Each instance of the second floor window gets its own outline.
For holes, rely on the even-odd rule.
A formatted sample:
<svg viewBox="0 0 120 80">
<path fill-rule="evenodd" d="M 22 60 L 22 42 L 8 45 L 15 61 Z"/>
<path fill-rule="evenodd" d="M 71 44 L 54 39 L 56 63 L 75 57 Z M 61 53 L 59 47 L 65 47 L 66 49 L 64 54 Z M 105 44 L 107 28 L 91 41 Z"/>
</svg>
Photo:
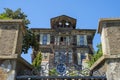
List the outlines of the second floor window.
<svg viewBox="0 0 120 80">
<path fill-rule="evenodd" d="M 77 35 L 77 44 L 78 46 L 82 46 L 85 45 L 86 47 L 87 43 L 87 35 Z"/>
<path fill-rule="evenodd" d="M 42 40 L 43 45 L 47 45 L 47 34 L 44 34 Z"/>
<path fill-rule="evenodd" d="M 40 44 L 43 45 L 49 45 L 50 43 L 50 34 L 40 34 Z"/>
<path fill-rule="evenodd" d="M 84 37 L 85 39 L 84 35 L 80 35 L 80 45 L 84 45 L 85 40 Z"/>
</svg>

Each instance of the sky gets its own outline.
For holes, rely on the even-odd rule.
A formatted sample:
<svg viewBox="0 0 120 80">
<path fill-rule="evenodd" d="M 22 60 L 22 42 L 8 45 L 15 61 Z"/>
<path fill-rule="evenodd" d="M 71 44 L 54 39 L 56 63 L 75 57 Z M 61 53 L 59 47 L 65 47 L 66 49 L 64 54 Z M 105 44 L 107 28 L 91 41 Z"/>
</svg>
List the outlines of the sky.
<svg viewBox="0 0 120 80">
<path fill-rule="evenodd" d="M 19 8 L 29 17 L 26 17 L 30 20 L 31 24 L 29 24 L 29 28 L 50 28 L 50 18 L 51 18 L 62 15 L 66 15 L 77 19 L 77 23 L 76 27 L 80 29 L 95 29 L 97 30 L 100 18 L 119 18 L 120 16 L 120 0 L 0 0 L 0 13 L 4 12 L 4 8 L 9 8 L 13 10 L 15 10 Z M 96 33 L 93 41 L 93 45 L 95 50 L 97 50 L 96 45 L 100 43 L 100 35 Z M 22 55 L 27 61 L 31 63 L 31 57 L 32 50 L 30 49 L 28 53 L 29 54 L 22 54 Z"/>
</svg>

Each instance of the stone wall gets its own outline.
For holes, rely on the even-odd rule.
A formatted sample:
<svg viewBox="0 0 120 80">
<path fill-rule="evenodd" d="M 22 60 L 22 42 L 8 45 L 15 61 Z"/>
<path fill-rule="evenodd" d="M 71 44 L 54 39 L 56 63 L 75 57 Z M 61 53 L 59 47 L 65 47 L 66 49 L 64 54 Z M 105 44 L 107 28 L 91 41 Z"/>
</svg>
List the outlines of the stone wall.
<svg viewBox="0 0 120 80">
<path fill-rule="evenodd" d="M 108 41 L 109 47 L 108 51 L 109 49 L 109 54 L 114 55 L 119 53 L 120 55 L 120 44 L 119 46 L 120 42 L 120 26 L 110 26 L 112 27 L 107 27 L 106 30 L 106 38 Z"/>
<path fill-rule="evenodd" d="M 23 36 L 25 32 L 24 26 L 23 25 L 22 20 L 0 20 L 0 80 L 15 80 L 16 75 L 18 75 L 19 71 L 24 70 L 30 70 L 32 69 L 31 65 L 22 58 L 20 57 L 22 49 L 22 46 Z"/>
<path fill-rule="evenodd" d="M 4 78 L 2 79 L 0 79 L 1 80 L 13 80 L 15 77 L 15 72 L 16 68 L 15 70 L 16 66 L 16 61 L 14 60 L 10 60 L 2 59 L 4 60 L 0 60 L 0 75 L 1 77 L 0 78 Z"/>
<path fill-rule="evenodd" d="M 30 74 L 31 70 L 32 72 L 33 66 L 21 57 L 20 56 L 17 60 L 16 66 L 17 64 L 16 69 L 16 76 L 25 75 L 29 74 L 30 76 L 31 72 Z"/>
<path fill-rule="evenodd" d="M 11 26 L 11 25 L 6 25 L 4 24 L 2 25 L 2 24 L 0 25 L 0 34 L 1 36 L 0 36 L 0 44 L 5 46 L 0 46 L 0 55 L 10 55 L 10 54 L 13 54 L 14 51 L 13 50 L 14 50 L 14 47 L 15 45 L 14 45 L 16 40 L 15 40 L 17 36 L 16 34 L 17 32 L 16 28 L 14 28 L 12 27 L 13 25 Z M 15 25 L 14 25 L 15 26 Z M 11 44 L 12 44 L 12 45 Z"/>
<path fill-rule="evenodd" d="M 103 56 L 101 57 L 92 65 L 90 69 L 92 73 L 93 76 L 105 76 L 107 69 L 107 63 L 106 65 L 105 61 L 107 58 L 107 56 Z"/>
<path fill-rule="evenodd" d="M 107 79 L 110 80 L 120 80 L 120 58 L 116 59 L 110 59 L 106 61 L 107 65 L 107 74 L 106 72 L 107 76 Z"/>
<path fill-rule="evenodd" d="M 101 64 L 102 63 L 97 61 L 98 63 L 92 66 L 92 70 L 93 68 L 95 69 L 96 67 L 99 71 L 101 69 L 97 68 L 100 66 L 98 65 L 103 65 L 105 63 L 107 65 L 105 65 L 106 67 L 104 72 L 105 72 L 107 79 L 108 80 L 120 80 L 120 18 L 103 18 L 105 19 L 101 19 L 99 23 L 98 32 L 99 33 L 101 34 L 102 46 L 103 52 L 103 56 L 101 56 L 105 58 L 104 59 L 100 61 L 104 61 L 104 63 Z"/>
<path fill-rule="evenodd" d="M 16 52 L 14 53 L 21 55 L 22 51 L 22 44 L 21 44 L 23 41 L 23 35 L 22 31 L 18 31 L 18 36 L 16 46 Z"/>
<path fill-rule="evenodd" d="M 33 67 L 26 61 L 21 57 L 17 58 L 19 59 L 0 59 L 0 80 L 14 80 L 16 76 L 23 75 L 24 75 L 26 70 L 28 72 L 29 70 L 29 72 L 32 71 Z M 27 73 L 25 74 L 29 74 L 31 73 Z"/>
<path fill-rule="evenodd" d="M 101 38 L 102 44 L 103 54 L 107 55 L 105 54 L 110 55 L 115 55 L 119 53 L 120 53 L 120 48 L 119 50 L 120 46 L 120 45 L 118 45 L 120 42 L 120 20 L 118 19 L 105 19 L 104 21 L 104 19 L 100 21 L 99 26 L 99 33 L 101 33 Z"/>
</svg>

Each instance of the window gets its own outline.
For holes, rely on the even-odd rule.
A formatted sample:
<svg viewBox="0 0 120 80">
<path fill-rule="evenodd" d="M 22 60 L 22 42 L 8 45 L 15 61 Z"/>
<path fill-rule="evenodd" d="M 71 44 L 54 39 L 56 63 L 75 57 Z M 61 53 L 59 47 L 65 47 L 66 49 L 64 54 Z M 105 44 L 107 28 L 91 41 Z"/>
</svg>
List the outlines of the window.
<svg viewBox="0 0 120 80">
<path fill-rule="evenodd" d="M 80 35 L 80 45 L 84 45 L 84 35 Z"/>
<path fill-rule="evenodd" d="M 66 37 L 64 36 L 65 37 L 60 37 L 60 44 L 62 45 L 66 45 Z"/>
<path fill-rule="evenodd" d="M 87 35 L 77 35 L 77 45 L 81 46 L 85 45 L 86 47 L 87 43 Z"/>
<path fill-rule="evenodd" d="M 60 41 L 63 42 L 63 37 L 62 38 L 61 36 Z"/>
<path fill-rule="evenodd" d="M 42 41 L 43 39 L 42 43 L 43 41 L 43 45 L 47 45 L 47 34 L 45 34 L 44 33 Z"/>
<path fill-rule="evenodd" d="M 86 59 L 86 55 L 83 53 L 77 53 L 78 63 L 78 65 L 82 65 L 82 61 Z"/>
<path fill-rule="evenodd" d="M 81 61 L 84 59 L 86 59 L 86 55 L 85 54 L 81 54 Z"/>
</svg>

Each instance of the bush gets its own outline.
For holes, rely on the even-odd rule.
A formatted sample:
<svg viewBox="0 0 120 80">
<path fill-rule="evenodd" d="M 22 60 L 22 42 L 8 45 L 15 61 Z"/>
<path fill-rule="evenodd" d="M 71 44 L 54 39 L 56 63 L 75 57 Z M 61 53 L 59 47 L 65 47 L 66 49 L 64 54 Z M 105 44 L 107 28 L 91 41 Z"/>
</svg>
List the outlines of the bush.
<svg viewBox="0 0 120 80">
<path fill-rule="evenodd" d="M 100 44 L 98 44 L 97 47 L 98 48 L 97 53 L 96 51 L 94 55 L 89 55 L 90 59 L 88 62 L 89 67 L 91 67 L 103 54 L 102 49 L 102 45 Z"/>
</svg>

